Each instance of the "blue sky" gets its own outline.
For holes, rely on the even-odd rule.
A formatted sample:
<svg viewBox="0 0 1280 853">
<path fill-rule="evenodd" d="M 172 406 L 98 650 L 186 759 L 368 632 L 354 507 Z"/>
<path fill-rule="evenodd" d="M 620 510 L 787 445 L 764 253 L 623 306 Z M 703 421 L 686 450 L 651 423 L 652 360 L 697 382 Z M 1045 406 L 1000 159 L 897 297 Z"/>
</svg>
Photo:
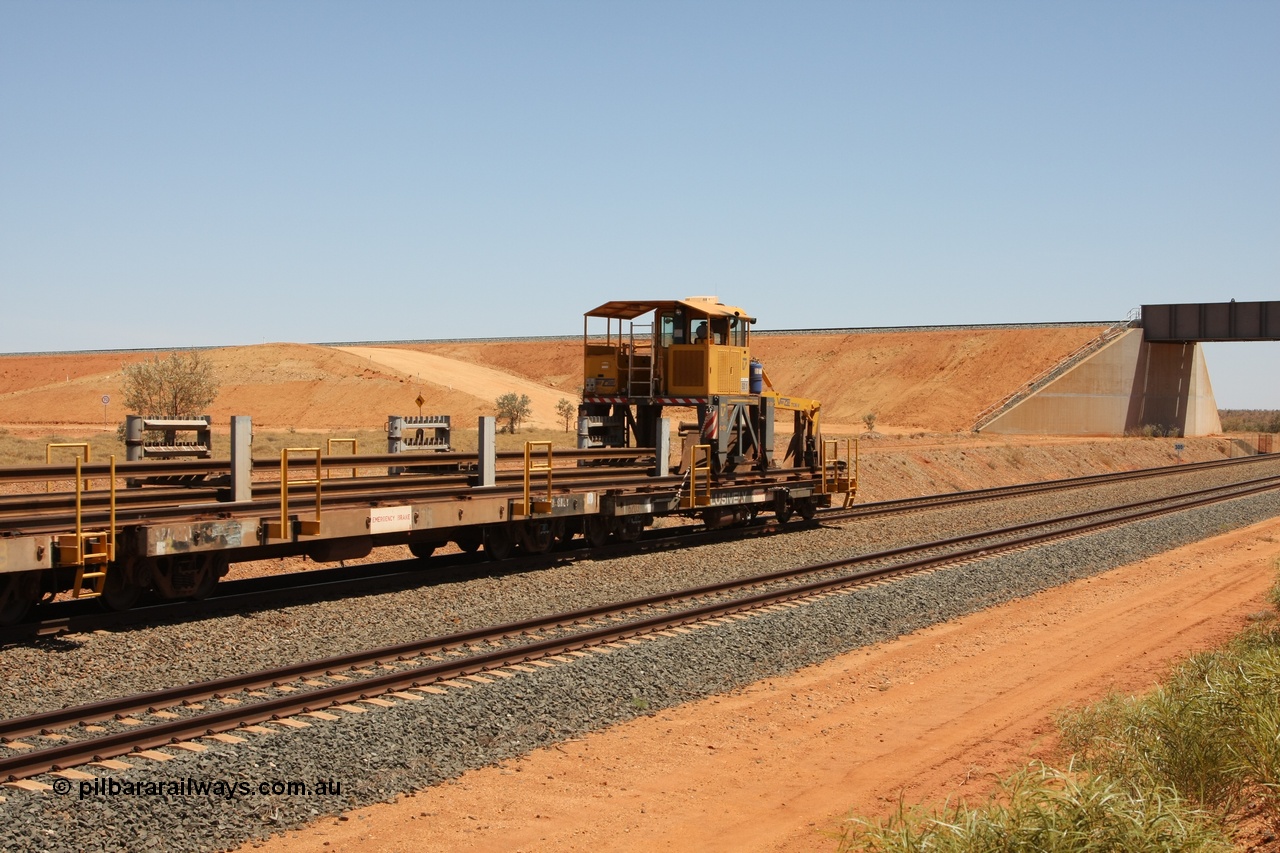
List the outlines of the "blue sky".
<svg viewBox="0 0 1280 853">
<path fill-rule="evenodd" d="M 583 311 L 609 299 L 713 294 L 750 309 L 765 328 L 1116 319 L 1143 302 L 1280 299 L 1280 2 L 949 2 L 643 3 L 1 2 L 0 18 L 0 351 L 578 333 Z M 1221 405 L 1280 407 L 1280 344 L 1212 345 L 1208 357 Z"/>
</svg>

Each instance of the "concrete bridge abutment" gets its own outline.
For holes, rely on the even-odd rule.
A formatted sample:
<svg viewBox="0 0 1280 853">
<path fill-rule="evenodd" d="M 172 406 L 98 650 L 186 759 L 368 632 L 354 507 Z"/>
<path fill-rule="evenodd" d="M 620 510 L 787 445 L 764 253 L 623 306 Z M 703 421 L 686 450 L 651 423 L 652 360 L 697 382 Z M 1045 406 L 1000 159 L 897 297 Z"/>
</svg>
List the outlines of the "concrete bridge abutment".
<svg viewBox="0 0 1280 853">
<path fill-rule="evenodd" d="M 982 428 L 982 432 L 1012 434 L 1101 435 L 1150 434 L 1196 436 L 1221 433 L 1221 425 L 1202 348 L 1197 342 L 1155 343 L 1144 340 L 1142 329 L 1130 329 L 1068 370 L 1041 389 L 1019 401 Z"/>
</svg>

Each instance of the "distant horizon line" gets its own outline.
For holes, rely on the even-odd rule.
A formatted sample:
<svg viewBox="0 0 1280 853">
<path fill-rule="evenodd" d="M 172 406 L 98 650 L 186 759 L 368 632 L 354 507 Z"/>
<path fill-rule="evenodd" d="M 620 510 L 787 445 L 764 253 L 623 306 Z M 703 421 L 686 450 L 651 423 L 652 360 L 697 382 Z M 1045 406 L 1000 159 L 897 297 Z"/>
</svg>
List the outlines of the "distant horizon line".
<svg viewBox="0 0 1280 853">
<path fill-rule="evenodd" d="M 453 343 L 508 343 L 546 341 L 579 340 L 583 335 L 527 335 L 496 337 L 405 339 L 354 341 L 324 341 L 320 342 L 266 341 L 256 344 L 228 344 L 177 346 L 103 348 L 94 349 L 0 352 L 0 357 L 14 356 L 71 355 L 122 353 L 158 353 L 182 351 L 205 351 L 229 348 L 289 344 L 330 347 Z M 763 336 L 834 334 L 860 334 L 894 332 L 950 331 L 965 329 L 984 330 L 1035 328 L 1086 328 L 1111 326 L 1123 320 L 1105 320 L 1100 321 L 1027 322 L 1023 323 L 951 324 L 799 329 L 752 329 L 751 334 Z"/>
</svg>

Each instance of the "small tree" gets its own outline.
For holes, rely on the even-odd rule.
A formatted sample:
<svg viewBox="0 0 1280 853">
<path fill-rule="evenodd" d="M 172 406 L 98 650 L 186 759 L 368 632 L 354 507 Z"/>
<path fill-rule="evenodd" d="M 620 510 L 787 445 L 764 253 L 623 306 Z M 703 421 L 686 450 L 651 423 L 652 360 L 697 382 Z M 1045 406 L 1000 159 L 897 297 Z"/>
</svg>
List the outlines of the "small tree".
<svg viewBox="0 0 1280 853">
<path fill-rule="evenodd" d="M 502 431 L 514 434 L 518 429 L 522 421 L 529 417 L 531 413 L 531 402 L 528 395 L 518 395 L 513 392 L 501 396 L 496 400 L 497 416 L 507 422 Z"/>
<path fill-rule="evenodd" d="M 557 414 L 563 419 L 565 427 L 565 431 L 569 432 L 570 423 L 575 413 L 575 408 L 567 398 L 561 398 L 558 402 L 556 408 Z"/>
<path fill-rule="evenodd" d="M 867 431 L 869 432 L 873 432 L 877 417 L 877 411 L 871 411 L 863 415 L 862 419 Z"/>
<path fill-rule="evenodd" d="M 149 360 L 126 366 L 123 371 L 123 393 L 125 408 L 144 417 L 171 419 L 188 419 L 201 415 L 217 396 L 219 385 L 212 363 L 194 350 L 187 353 L 173 353 L 163 359 L 157 356 Z"/>
</svg>

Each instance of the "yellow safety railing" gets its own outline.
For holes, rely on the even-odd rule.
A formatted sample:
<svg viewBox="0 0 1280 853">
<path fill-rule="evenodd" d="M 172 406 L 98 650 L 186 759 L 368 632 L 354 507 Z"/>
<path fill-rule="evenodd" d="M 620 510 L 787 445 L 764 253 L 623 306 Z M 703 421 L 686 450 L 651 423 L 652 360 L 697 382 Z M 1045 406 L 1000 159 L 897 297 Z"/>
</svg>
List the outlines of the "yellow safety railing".
<svg viewBox="0 0 1280 853">
<path fill-rule="evenodd" d="M 846 496 L 844 505 L 846 509 L 852 504 L 857 490 L 860 458 L 858 438 L 849 439 L 843 439 L 844 459 L 840 458 L 841 441 L 837 439 L 823 439 L 821 450 L 821 493 L 826 494 L 844 493 Z"/>
<path fill-rule="evenodd" d="M 321 513 L 322 509 L 321 486 L 322 461 L 321 448 L 316 447 L 309 448 L 282 448 L 281 453 L 280 498 L 280 520 L 276 522 L 267 522 L 265 528 L 266 538 L 283 539 L 292 539 L 292 533 L 289 519 L 288 500 L 288 488 L 290 484 L 288 473 L 289 457 L 291 453 L 313 453 L 315 457 L 315 480 L 294 481 L 294 483 L 310 484 L 314 481 L 315 489 L 315 521 L 298 520 L 298 532 L 303 535 L 318 535 L 321 530 Z"/>
<path fill-rule="evenodd" d="M 551 441 L 526 441 L 524 453 L 523 501 L 520 514 L 524 516 L 550 513 L 552 509 L 552 465 L 553 455 Z M 535 474 L 540 475 L 544 473 L 546 477 L 545 487 L 546 493 L 545 500 L 532 501 L 532 481 Z M 545 458 L 535 458 L 532 451 L 536 447 L 545 451 Z"/>
<path fill-rule="evenodd" d="M 326 455 L 333 456 L 333 446 L 335 443 L 342 444 L 350 444 L 352 449 L 350 453 L 354 456 L 358 455 L 358 440 L 355 438 L 328 438 L 326 448 Z M 352 479 L 357 476 L 357 471 L 354 466 L 351 470 Z M 332 477 L 332 469 L 326 474 Z"/>
<path fill-rule="evenodd" d="M 706 506 L 710 504 L 712 446 L 709 444 L 693 445 L 690 463 L 690 491 L 684 508 L 692 508 L 696 506 Z M 705 476 L 703 482 L 703 490 L 699 494 L 698 483 L 698 475 L 701 471 Z"/>
<path fill-rule="evenodd" d="M 46 443 L 46 463 L 51 465 L 52 459 L 52 451 L 56 448 L 74 448 L 78 450 L 83 450 L 83 460 L 85 464 L 89 464 L 91 457 L 91 449 L 89 443 L 85 442 L 72 442 L 68 443 Z M 52 481 L 46 481 L 46 493 L 51 492 L 51 485 Z M 85 491 L 89 488 L 87 479 L 84 483 Z M 81 460 L 81 455 L 77 453 L 77 462 Z M 79 474 L 76 479 L 79 480 Z"/>
<path fill-rule="evenodd" d="M 111 455 L 109 462 L 109 524 L 106 530 L 85 531 L 83 523 L 83 491 L 87 490 L 87 484 L 82 478 L 82 461 L 77 455 L 76 462 L 75 518 L 75 534 L 61 534 L 57 537 L 58 549 L 58 564 L 64 566 L 75 566 L 77 570 L 72 591 L 73 599 L 100 597 L 104 592 L 109 564 L 115 560 L 116 534 L 116 495 L 115 456 Z M 92 581 L 92 591 L 85 592 L 85 581 Z"/>
</svg>

